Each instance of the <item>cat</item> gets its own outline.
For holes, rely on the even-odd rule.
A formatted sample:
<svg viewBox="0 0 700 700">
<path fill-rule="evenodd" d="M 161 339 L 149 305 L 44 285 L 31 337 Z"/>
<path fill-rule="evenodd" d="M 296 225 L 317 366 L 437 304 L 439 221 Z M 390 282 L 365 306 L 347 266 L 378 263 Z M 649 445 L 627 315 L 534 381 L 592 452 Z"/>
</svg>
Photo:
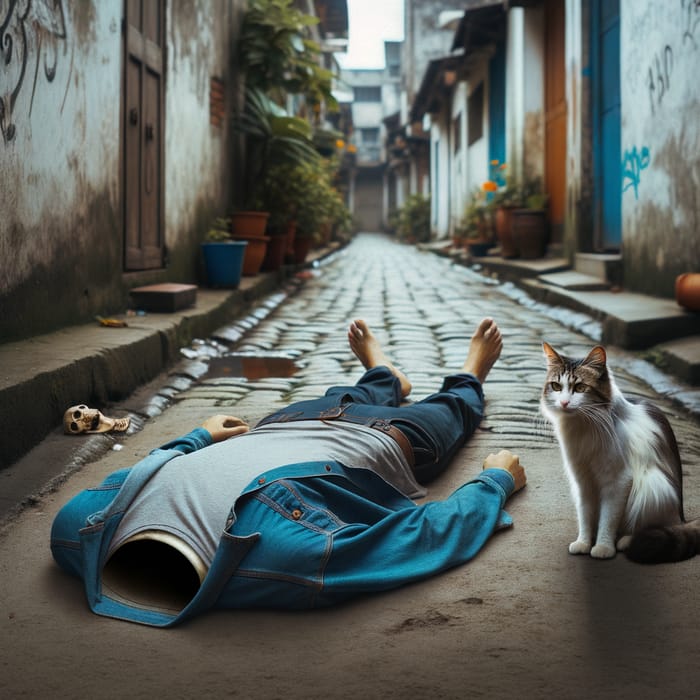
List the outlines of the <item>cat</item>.
<svg viewBox="0 0 700 700">
<path fill-rule="evenodd" d="M 627 401 L 617 386 L 607 362 L 606 351 L 602 346 L 595 346 L 584 359 L 573 359 L 560 354 L 545 341 L 543 347 L 547 365 L 547 374 L 540 401 L 541 412 L 553 425 L 570 483 L 578 520 L 578 537 L 568 546 L 571 554 L 590 554 L 593 558 L 608 559 L 623 550 L 632 561 L 650 563 L 688 559 L 696 554 L 700 544 L 700 519 L 685 523 L 683 508 L 681 461 L 674 433 L 664 414 L 652 403 Z"/>
</svg>

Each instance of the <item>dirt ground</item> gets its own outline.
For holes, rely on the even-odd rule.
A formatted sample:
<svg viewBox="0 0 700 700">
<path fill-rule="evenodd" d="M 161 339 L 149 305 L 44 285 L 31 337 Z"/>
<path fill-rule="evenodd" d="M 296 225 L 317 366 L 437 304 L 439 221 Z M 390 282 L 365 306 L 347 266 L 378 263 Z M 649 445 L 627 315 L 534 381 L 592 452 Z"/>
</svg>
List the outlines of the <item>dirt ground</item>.
<svg viewBox="0 0 700 700">
<path fill-rule="evenodd" d="M 527 488 L 507 506 L 516 523 L 513 528 L 496 535 L 474 561 L 429 581 L 327 610 L 300 613 L 215 611 L 174 630 L 159 630 L 93 616 L 87 608 L 81 584 L 55 567 L 48 549 L 50 523 L 57 509 L 77 490 L 97 483 L 104 475 L 151 448 L 153 434 L 178 434 L 191 425 L 190 408 L 176 406 L 129 440 L 124 451 L 113 453 L 73 477 L 56 492 L 23 513 L 0 538 L 0 689 L 2 697 L 119 698 L 125 697 L 358 698 L 463 698 L 467 697 L 650 698 L 695 696 L 700 678 L 697 651 L 700 608 L 698 604 L 697 559 L 673 565 L 640 568 L 621 557 L 604 562 L 568 555 L 566 545 L 574 533 L 575 522 L 555 443 L 529 444 L 518 452 L 530 478 Z M 474 474 L 483 456 L 501 444 L 497 433 L 482 429 L 456 459 L 451 471 L 432 487 L 430 498 L 443 496 Z M 687 503 L 700 504 L 697 478 L 686 478 Z"/>
<path fill-rule="evenodd" d="M 418 302 L 423 305 L 413 327 L 404 330 L 396 323 L 396 348 L 405 348 L 404 368 L 419 364 L 435 341 L 419 346 L 418 339 L 455 308 L 460 328 L 487 314 L 497 318 L 504 333 L 504 353 L 486 382 L 487 418 L 447 472 L 431 486 L 428 498 L 441 498 L 475 475 L 486 455 L 505 447 L 517 452 L 528 473 L 528 486 L 506 504 L 515 526 L 495 535 L 473 561 L 422 583 L 315 612 L 215 611 L 174 629 L 162 630 L 99 617 L 89 611 L 80 582 L 58 570 L 49 551 L 49 528 L 58 509 L 78 491 L 97 484 L 111 471 L 138 461 L 154 447 L 193 428 L 225 402 L 235 402 L 235 413 L 251 421 L 275 408 L 281 392 L 256 390 L 244 395 L 233 384 L 211 383 L 187 391 L 176 403 L 123 441 L 122 451 L 109 451 L 39 497 L 0 532 L 0 698 L 181 698 L 224 697 L 273 699 L 504 698 L 622 699 L 691 698 L 700 694 L 698 558 L 676 564 L 648 567 L 632 564 L 622 556 L 606 562 L 568 555 L 567 545 L 576 536 L 575 518 L 556 443 L 538 415 L 537 405 L 543 374 L 540 338 L 578 350 L 591 341 L 486 289 L 475 289 L 466 305 L 463 276 L 429 257 L 412 262 L 416 254 L 403 247 L 392 253 L 390 269 L 407 277 L 413 263 L 413 298 L 376 292 L 378 283 L 391 279 L 379 269 L 369 281 L 330 270 L 261 330 L 272 333 L 274 323 L 311 334 L 302 314 L 316 302 L 325 328 L 329 327 L 326 308 L 335 308 L 338 315 L 360 312 L 404 319 Z M 697 421 L 657 397 L 624 367 L 631 366 L 624 354 L 610 353 L 624 391 L 653 398 L 670 416 L 683 455 L 686 514 L 700 517 L 700 450 Z M 328 373 L 335 375 L 347 354 L 340 330 L 327 347 L 310 341 L 304 391 L 328 384 Z M 27 457 L 28 463 L 63 464 L 57 445 L 66 439 L 57 433 Z M 426 280 L 441 279 L 442 299 L 429 300 L 435 286 Z M 433 380 L 428 381 L 410 374 L 419 395 Z M 396 308 L 384 313 L 381 298 L 396 299 Z M 450 341 L 445 333 L 443 357 L 451 361 Z M 356 253 L 363 261 L 378 258 L 360 250 Z M 457 337 L 458 351 L 463 353 L 466 341 Z M 368 297 L 356 300 L 355 287 Z"/>
</svg>

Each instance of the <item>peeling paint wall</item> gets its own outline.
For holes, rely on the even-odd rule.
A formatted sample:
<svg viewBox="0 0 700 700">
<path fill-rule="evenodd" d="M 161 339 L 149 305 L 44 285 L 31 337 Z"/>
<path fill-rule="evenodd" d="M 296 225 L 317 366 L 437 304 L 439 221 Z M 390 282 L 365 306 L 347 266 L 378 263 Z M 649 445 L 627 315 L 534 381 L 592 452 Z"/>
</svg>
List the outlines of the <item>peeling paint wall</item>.
<svg viewBox="0 0 700 700">
<path fill-rule="evenodd" d="M 212 217 L 226 212 L 231 195 L 231 139 L 228 119 L 218 128 L 209 123 L 209 79 L 219 77 L 230 91 L 236 82 L 231 66 L 235 27 L 245 0 L 174 0 L 166 2 L 165 161 L 165 240 L 169 263 L 165 270 L 127 275 L 123 273 L 123 225 L 121 172 L 122 44 L 123 2 L 25 2 L 0 4 L 0 281 L 0 341 L 29 336 L 91 319 L 94 315 L 125 311 L 130 286 L 147 281 L 196 281 L 200 238 Z"/>
<path fill-rule="evenodd" d="M 170 5 L 171 12 L 167 30 L 169 55 L 166 82 L 166 130 L 165 165 L 166 209 L 165 213 L 166 237 L 171 263 L 182 278 L 195 279 L 198 268 L 199 242 L 214 217 L 229 215 L 233 196 L 235 163 L 230 119 L 233 115 L 232 96 L 238 93 L 236 76 L 231 69 L 236 40 L 235 28 L 239 26 L 243 2 L 232 3 L 227 0 L 174 0 Z M 229 97 L 226 121 L 219 127 L 210 124 L 209 90 L 212 76 L 221 80 Z"/>
<path fill-rule="evenodd" d="M 61 0 L 50 6 L 34 2 L 4 5 L 0 17 L 2 36 L 0 42 L 0 120 L 2 135 L 0 142 L 0 170 L 3 174 L 0 194 L 0 338 L 31 332 L 32 327 L 47 328 L 85 316 L 96 308 L 113 308 L 121 297 L 118 282 L 121 265 L 119 194 L 119 137 L 121 22 L 121 4 L 81 4 L 77 7 Z"/>
<path fill-rule="evenodd" d="M 516 179 L 542 177 L 544 170 L 544 57 L 543 51 L 544 19 L 542 7 L 515 8 L 510 9 L 508 16 L 506 99 L 507 160 L 510 172 Z"/>
<path fill-rule="evenodd" d="M 638 2 L 634 0 L 622 0 L 620 11 L 622 134 L 622 179 L 624 284 L 629 289 L 659 296 L 672 297 L 675 277 L 684 271 L 700 271 L 700 100 L 700 5 L 694 0 L 668 0 L 664 2 Z"/>
</svg>

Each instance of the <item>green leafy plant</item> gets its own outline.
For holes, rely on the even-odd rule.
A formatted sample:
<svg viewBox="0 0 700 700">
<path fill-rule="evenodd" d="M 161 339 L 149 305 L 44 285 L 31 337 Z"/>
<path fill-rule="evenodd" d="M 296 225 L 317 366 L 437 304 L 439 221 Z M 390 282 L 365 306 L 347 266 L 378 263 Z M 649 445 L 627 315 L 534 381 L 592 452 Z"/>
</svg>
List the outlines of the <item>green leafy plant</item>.
<svg viewBox="0 0 700 700">
<path fill-rule="evenodd" d="M 297 223 L 297 236 L 312 236 L 316 242 L 320 241 L 322 229 L 326 226 L 348 230 L 351 224 L 351 215 L 340 192 L 334 182 L 337 171 L 337 164 L 334 159 L 322 159 L 316 162 L 307 162 L 297 166 L 292 175 L 296 210 L 295 219 Z"/>
<path fill-rule="evenodd" d="M 485 241 L 490 241 L 493 236 L 492 214 L 485 196 L 483 190 L 475 190 L 465 208 L 465 211 L 459 224 L 456 228 L 456 237 L 460 239 Z"/>
<path fill-rule="evenodd" d="M 396 234 L 400 239 L 411 242 L 428 242 L 431 236 L 430 221 L 431 202 L 430 197 L 420 194 L 413 194 L 407 198 L 404 204 L 396 213 Z"/>
<path fill-rule="evenodd" d="M 244 110 L 235 123 L 236 128 L 247 136 L 246 147 L 245 190 L 242 197 L 241 208 L 254 209 L 261 209 L 261 193 L 271 168 L 292 167 L 301 163 L 318 161 L 320 156 L 313 143 L 311 125 L 303 119 L 289 116 L 262 92 L 256 89 L 247 89 Z"/>
<path fill-rule="evenodd" d="M 329 109 L 337 109 L 337 103 L 332 94 L 333 73 L 320 65 L 321 47 L 311 39 L 309 29 L 319 21 L 317 17 L 307 14 L 296 8 L 292 0 L 249 0 L 248 8 L 244 15 L 239 43 L 239 68 L 245 73 L 247 86 L 272 96 L 279 104 L 283 104 L 287 94 L 301 94 L 312 107 L 325 102 Z"/>
<path fill-rule="evenodd" d="M 521 183 L 514 180 L 508 173 L 506 164 L 493 159 L 490 165 L 490 179 L 483 183 L 481 189 L 486 195 L 488 207 L 494 210 L 501 207 L 537 209 L 546 209 L 548 202 L 548 196 L 544 189 L 540 178 L 531 178 Z"/>
</svg>

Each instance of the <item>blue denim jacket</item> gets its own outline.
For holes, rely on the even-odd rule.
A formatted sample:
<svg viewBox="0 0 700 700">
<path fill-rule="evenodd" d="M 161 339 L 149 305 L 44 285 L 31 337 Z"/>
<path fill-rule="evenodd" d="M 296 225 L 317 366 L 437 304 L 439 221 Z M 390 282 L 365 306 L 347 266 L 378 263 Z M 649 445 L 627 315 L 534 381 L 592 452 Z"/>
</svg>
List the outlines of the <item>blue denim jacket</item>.
<svg viewBox="0 0 700 700">
<path fill-rule="evenodd" d="M 131 606 L 107 596 L 102 590 L 101 574 L 112 537 L 126 509 L 146 481 L 171 458 L 211 445 L 211 435 L 200 428 L 155 450 L 133 467 L 112 472 L 99 486 L 79 493 L 58 512 L 51 530 L 51 551 L 59 566 L 83 580 L 89 606 L 94 613 L 155 626 L 171 626 L 212 608 L 244 608 L 257 607 L 301 609 L 330 605 L 363 593 L 385 590 L 425 578 L 471 559 L 495 530 L 513 523 L 502 507 L 515 486 L 511 475 L 501 469 L 487 469 L 444 500 L 417 505 L 369 470 L 347 468 L 336 462 L 311 462 L 282 466 L 259 475 L 234 502 L 211 566 L 197 594 L 178 615 Z"/>
</svg>

